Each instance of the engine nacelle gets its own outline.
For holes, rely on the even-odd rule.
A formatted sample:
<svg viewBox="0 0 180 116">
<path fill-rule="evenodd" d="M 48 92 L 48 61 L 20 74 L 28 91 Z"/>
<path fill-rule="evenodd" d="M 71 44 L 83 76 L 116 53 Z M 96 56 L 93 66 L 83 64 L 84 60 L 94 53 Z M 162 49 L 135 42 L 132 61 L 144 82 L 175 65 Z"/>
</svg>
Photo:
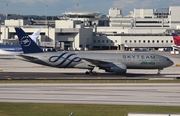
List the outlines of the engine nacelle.
<svg viewBox="0 0 180 116">
<path fill-rule="evenodd" d="M 112 72 L 116 74 L 125 74 L 127 69 L 127 66 L 126 65 L 121 63 L 122 64 L 113 64 L 110 68 L 106 69 L 106 72 Z"/>
</svg>

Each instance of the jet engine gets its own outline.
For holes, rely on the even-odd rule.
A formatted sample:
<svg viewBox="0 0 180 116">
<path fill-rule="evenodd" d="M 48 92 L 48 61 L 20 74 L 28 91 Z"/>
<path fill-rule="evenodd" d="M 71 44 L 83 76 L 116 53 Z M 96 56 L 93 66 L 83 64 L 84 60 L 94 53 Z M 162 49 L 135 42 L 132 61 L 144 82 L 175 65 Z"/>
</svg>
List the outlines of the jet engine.
<svg viewBox="0 0 180 116">
<path fill-rule="evenodd" d="M 127 66 L 126 65 L 121 63 L 122 64 L 113 64 L 113 65 L 104 71 L 108 72 L 112 72 L 116 74 L 125 74 L 127 69 Z"/>
</svg>

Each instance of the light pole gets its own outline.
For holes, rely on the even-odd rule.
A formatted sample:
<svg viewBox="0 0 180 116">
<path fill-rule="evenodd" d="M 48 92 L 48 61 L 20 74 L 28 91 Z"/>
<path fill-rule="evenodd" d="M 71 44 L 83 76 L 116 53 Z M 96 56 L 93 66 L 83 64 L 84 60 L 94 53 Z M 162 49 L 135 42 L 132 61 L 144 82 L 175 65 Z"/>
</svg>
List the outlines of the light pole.
<svg viewBox="0 0 180 116">
<path fill-rule="evenodd" d="M 2 36 L 1 27 L 1 16 L 0 19 L 0 41 L 1 39 L 1 34 Z"/>
<path fill-rule="evenodd" d="M 48 13 L 48 5 L 46 4 L 45 8 L 46 6 L 46 14 L 45 12 L 46 16 L 46 24 L 45 24 L 48 30 L 46 31 L 48 31 L 47 34 L 46 41 L 50 40 L 49 39 L 49 31 L 48 20 L 47 22 L 48 18 L 47 20 L 48 15 L 47 17 Z"/>
<path fill-rule="evenodd" d="M 8 18 L 8 3 L 5 4 L 6 8 L 6 21 Z"/>
<path fill-rule="evenodd" d="M 46 4 L 45 8 L 46 6 L 46 14 L 45 12 L 46 16 L 46 25 L 48 25 L 47 22 L 47 13 L 48 5 Z"/>
<path fill-rule="evenodd" d="M 77 3 L 76 6 L 76 17 L 78 21 L 78 11 L 79 3 Z"/>
</svg>

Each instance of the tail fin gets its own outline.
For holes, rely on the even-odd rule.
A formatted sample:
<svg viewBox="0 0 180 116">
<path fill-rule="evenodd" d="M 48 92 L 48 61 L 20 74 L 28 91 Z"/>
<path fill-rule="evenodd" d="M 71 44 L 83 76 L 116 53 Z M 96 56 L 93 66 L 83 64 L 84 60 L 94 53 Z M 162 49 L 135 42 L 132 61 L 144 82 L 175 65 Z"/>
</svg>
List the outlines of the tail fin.
<svg viewBox="0 0 180 116">
<path fill-rule="evenodd" d="M 40 35 L 40 31 L 42 30 L 38 29 L 31 35 L 30 34 L 30 38 L 36 43 L 37 43 L 38 37 Z"/>
<path fill-rule="evenodd" d="M 175 45 L 180 46 L 180 35 L 179 37 L 176 33 L 172 33 L 173 38 L 174 42 Z"/>
<path fill-rule="evenodd" d="M 43 52 L 41 48 L 26 34 L 21 28 L 15 28 L 15 30 L 19 40 L 19 42 L 23 50 L 24 54 L 31 53 L 39 53 Z"/>
</svg>

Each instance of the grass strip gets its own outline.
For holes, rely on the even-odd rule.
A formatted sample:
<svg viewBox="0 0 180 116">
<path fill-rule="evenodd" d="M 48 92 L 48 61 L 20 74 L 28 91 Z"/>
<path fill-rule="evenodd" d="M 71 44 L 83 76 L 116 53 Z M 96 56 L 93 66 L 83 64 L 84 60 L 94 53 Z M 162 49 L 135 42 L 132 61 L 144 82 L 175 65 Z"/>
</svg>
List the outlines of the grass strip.
<svg viewBox="0 0 180 116">
<path fill-rule="evenodd" d="M 101 105 L 93 104 L 95 105 L 86 104 L 88 105 L 82 104 L 62 104 L 34 103 L 2 103 L 1 101 L 0 106 L 0 116 L 68 116 L 72 113 L 70 112 L 74 112 L 74 116 L 127 116 L 127 114 L 131 112 L 142 113 L 159 113 L 176 114 L 180 113 L 180 106 L 136 106 L 116 105 Z"/>
</svg>

